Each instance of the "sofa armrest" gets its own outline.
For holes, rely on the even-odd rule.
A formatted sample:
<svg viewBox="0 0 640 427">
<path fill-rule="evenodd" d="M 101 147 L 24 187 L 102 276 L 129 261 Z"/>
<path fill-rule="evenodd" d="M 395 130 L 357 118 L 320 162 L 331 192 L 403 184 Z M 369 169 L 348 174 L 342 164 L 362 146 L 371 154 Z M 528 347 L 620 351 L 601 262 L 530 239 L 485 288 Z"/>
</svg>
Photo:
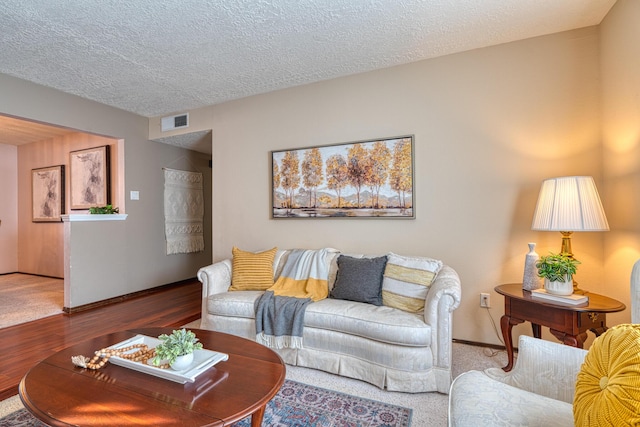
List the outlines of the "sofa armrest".
<svg viewBox="0 0 640 427">
<path fill-rule="evenodd" d="M 518 355 L 514 368 L 509 372 L 505 372 L 500 368 L 490 368 L 484 371 L 486 375 L 496 380 L 533 393 L 569 403 L 573 402 L 576 379 L 588 351 L 558 343 L 521 335 L 519 340 Z"/>
<path fill-rule="evenodd" d="M 231 284 L 232 266 L 230 259 L 227 259 L 202 268 L 197 273 L 197 278 L 202 284 L 202 294 L 203 300 L 207 299 L 210 295 L 226 292 L 229 288 Z"/>
<path fill-rule="evenodd" d="M 456 271 L 451 267 L 444 265 L 437 275 L 430 287 L 426 297 L 424 315 L 425 322 L 431 326 L 432 342 L 431 346 L 433 353 L 435 367 L 442 367 L 447 369 L 451 369 L 452 363 L 452 312 L 460 305 L 461 299 L 461 285 L 459 277 Z"/>
</svg>

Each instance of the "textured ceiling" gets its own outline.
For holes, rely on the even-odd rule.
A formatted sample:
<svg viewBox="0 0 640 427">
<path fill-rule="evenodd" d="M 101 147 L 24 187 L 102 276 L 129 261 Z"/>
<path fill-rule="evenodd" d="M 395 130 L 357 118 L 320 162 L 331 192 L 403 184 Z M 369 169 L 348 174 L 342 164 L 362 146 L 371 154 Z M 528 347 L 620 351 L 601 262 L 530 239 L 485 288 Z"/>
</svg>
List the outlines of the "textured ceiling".
<svg viewBox="0 0 640 427">
<path fill-rule="evenodd" d="M 0 8 L 0 72 L 44 85 L 148 117 L 166 115 L 278 89 L 401 64 L 491 45 L 598 24 L 616 0 L 45 0 L 1 0 Z"/>
</svg>

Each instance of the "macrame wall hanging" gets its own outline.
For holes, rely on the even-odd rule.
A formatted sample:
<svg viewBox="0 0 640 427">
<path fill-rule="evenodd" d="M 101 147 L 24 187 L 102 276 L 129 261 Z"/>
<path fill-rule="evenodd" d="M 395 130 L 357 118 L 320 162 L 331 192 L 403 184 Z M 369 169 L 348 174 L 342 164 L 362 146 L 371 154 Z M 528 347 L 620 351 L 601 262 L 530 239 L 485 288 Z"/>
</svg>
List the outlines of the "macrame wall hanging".
<svg viewBox="0 0 640 427">
<path fill-rule="evenodd" d="M 203 223 L 204 212 L 203 179 L 202 173 L 164 168 L 164 206 L 166 249 L 167 255 L 173 254 L 199 252 L 204 250 Z"/>
</svg>

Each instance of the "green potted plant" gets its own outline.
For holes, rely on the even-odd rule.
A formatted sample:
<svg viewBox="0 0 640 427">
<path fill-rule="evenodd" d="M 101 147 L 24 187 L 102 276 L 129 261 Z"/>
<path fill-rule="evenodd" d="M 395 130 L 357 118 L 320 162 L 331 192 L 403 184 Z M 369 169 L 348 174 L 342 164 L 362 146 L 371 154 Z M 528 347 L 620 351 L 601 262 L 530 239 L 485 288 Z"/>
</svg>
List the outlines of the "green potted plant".
<svg viewBox="0 0 640 427">
<path fill-rule="evenodd" d="M 156 354 L 153 360 L 153 364 L 157 366 L 164 362 L 169 364 L 172 369 L 177 370 L 182 370 L 189 366 L 193 361 L 193 351 L 202 349 L 203 347 L 194 333 L 183 328 L 179 330 L 174 330 L 171 335 L 163 334 L 158 337 L 162 342 L 155 347 Z"/>
<path fill-rule="evenodd" d="M 539 276 L 545 279 L 545 290 L 551 294 L 560 295 L 571 295 L 573 292 L 573 276 L 576 272 L 580 261 L 574 259 L 571 255 L 564 253 L 550 253 L 549 255 L 540 257 L 536 264 Z"/>
<path fill-rule="evenodd" d="M 119 208 L 111 206 L 110 204 L 102 207 L 92 207 L 89 209 L 89 213 L 92 214 L 115 214 L 119 213 Z"/>
</svg>

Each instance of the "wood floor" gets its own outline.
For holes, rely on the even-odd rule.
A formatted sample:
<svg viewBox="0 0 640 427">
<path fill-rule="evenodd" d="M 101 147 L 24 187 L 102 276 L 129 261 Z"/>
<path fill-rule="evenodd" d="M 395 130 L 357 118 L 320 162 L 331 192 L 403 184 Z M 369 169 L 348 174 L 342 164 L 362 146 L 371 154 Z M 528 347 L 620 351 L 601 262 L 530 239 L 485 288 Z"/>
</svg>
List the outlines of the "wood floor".
<svg viewBox="0 0 640 427">
<path fill-rule="evenodd" d="M 172 286 L 162 287 L 156 292 L 140 296 L 117 303 L 71 314 L 61 314 L 2 329 L 0 329 L 0 401 L 18 393 L 19 382 L 29 369 L 43 359 L 60 350 L 87 339 L 113 332 L 142 327 L 178 327 L 200 318 L 201 300 L 201 283 L 195 279 Z"/>
</svg>

